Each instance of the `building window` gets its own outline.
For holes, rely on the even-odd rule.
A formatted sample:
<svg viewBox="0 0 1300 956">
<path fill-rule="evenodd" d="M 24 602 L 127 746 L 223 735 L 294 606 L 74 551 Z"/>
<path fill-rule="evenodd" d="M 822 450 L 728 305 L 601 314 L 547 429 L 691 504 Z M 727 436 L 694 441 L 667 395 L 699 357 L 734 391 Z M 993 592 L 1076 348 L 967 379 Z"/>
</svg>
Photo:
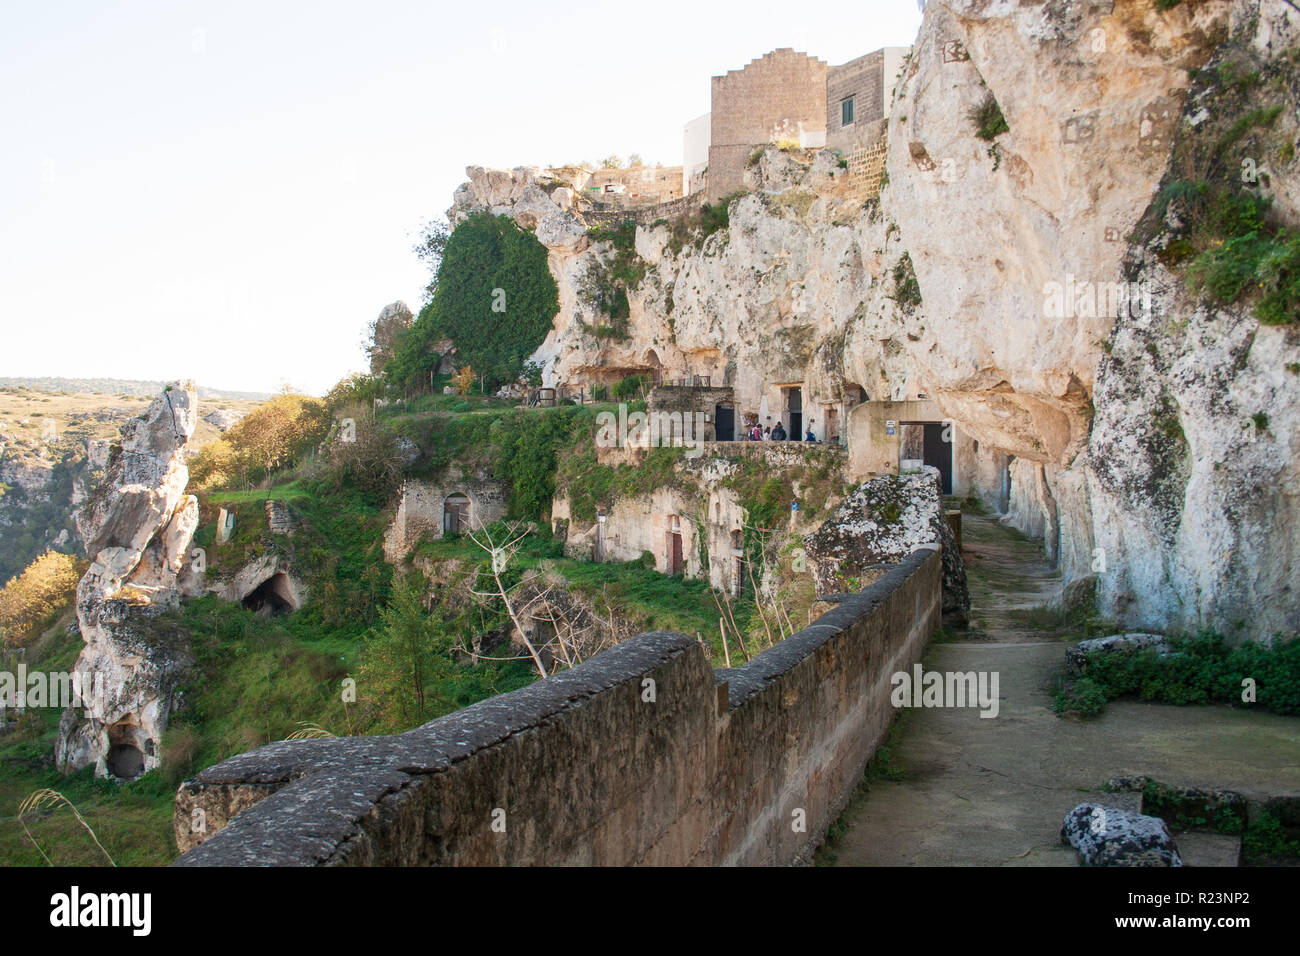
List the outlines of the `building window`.
<svg viewBox="0 0 1300 956">
<path fill-rule="evenodd" d="M 849 97 L 841 101 L 841 127 L 853 125 L 855 121 L 855 114 L 854 110 L 855 102 L 855 97 Z"/>
</svg>

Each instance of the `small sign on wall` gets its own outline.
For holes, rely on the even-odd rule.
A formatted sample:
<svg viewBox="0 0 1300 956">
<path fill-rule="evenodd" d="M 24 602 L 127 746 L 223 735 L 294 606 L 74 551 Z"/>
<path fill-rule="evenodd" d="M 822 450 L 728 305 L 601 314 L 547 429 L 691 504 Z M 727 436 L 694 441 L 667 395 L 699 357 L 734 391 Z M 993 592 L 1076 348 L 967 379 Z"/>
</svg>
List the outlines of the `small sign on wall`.
<svg viewBox="0 0 1300 956">
<path fill-rule="evenodd" d="M 886 435 L 892 435 L 896 434 L 896 421 L 892 420 L 886 420 Z"/>
</svg>

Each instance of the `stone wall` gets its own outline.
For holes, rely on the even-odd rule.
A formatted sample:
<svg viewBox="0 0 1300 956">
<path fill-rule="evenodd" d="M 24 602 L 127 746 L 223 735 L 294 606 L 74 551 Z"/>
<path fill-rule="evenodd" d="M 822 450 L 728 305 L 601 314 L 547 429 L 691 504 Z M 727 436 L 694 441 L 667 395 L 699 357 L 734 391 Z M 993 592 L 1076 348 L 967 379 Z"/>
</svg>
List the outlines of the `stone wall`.
<svg viewBox="0 0 1300 956">
<path fill-rule="evenodd" d="M 400 562 L 422 537 L 441 538 L 443 534 L 443 517 L 445 500 L 453 494 L 464 494 L 470 502 L 468 518 L 471 529 L 486 525 L 506 516 L 508 491 L 503 481 L 476 475 L 465 475 L 454 465 L 438 481 L 408 480 L 404 482 L 396 514 L 385 535 L 384 548 L 386 559 L 391 563 Z"/>
<path fill-rule="evenodd" d="M 581 192 L 583 198 L 595 199 L 628 207 L 638 207 L 666 202 L 683 197 L 682 185 L 683 179 L 681 166 L 643 166 L 631 168 L 594 170 Z M 606 191 L 607 186 L 622 187 L 622 191 Z"/>
<path fill-rule="evenodd" d="M 807 860 L 849 799 L 891 722 L 890 676 L 917 662 L 940 616 L 940 557 L 934 551 L 917 551 L 883 577 L 741 668 L 712 670 L 703 647 L 686 635 L 658 632 L 640 635 L 568 671 L 394 736 L 280 742 L 222 762 L 181 785 L 173 816 L 182 865 L 781 865 Z"/>
<path fill-rule="evenodd" d="M 820 138 L 825 136 L 826 86 L 827 66 L 824 61 L 783 47 L 752 61 L 742 69 L 712 78 L 712 99 L 707 196 L 716 200 L 743 188 L 744 166 L 754 146 L 783 139 L 799 141 L 812 134 Z"/>
<path fill-rule="evenodd" d="M 826 145 L 847 154 L 856 148 L 876 143 L 883 132 L 883 121 L 885 114 L 884 49 L 870 53 L 839 66 L 830 67 L 827 72 L 826 115 Z M 854 122 L 847 126 L 842 125 L 841 102 L 849 97 L 854 97 Z"/>
<path fill-rule="evenodd" d="M 633 209 L 615 208 L 593 208 L 582 213 L 582 217 L 588 226 L 599 225 L 616 225 L 629 220 L 636 222 L 639 226 L 648 227 L 661 220 L 670 221 L 697 213 L 706 200 L 705 193 L 697 193 L 649 206 L 638 207 Z"/>
</svg>

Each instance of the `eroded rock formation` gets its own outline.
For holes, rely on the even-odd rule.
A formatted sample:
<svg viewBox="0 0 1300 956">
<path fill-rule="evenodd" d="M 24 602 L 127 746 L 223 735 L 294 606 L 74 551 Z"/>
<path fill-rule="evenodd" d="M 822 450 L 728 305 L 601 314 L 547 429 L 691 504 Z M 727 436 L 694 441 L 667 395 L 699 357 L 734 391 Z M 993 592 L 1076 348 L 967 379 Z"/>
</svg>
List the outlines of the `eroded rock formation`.
<svg viewBox="0 0 1300 956">
<path fill-rule="evenodd" d="M 75 666 L 84 686 L 103 688 L 84 702 L 84 714 L 70 708 L 62 719 L 56 757 L 61 768 L 73 770 L 93 763 L 98 775 L 130 779 L 159 765 L 159 743 L 176 702 L 176 685 L 192 661 L 187 638 L 162 616 L 179 604 L 178 580 L 188 561 L 191 540 L 198 521 L 198 500 L 184 493 L 189 478 L 183 453 L 196 425 L 196 392 L 192 382 L 168 385 L 142 416 L 129 422 L 110 458 L 105 481 L 78 516 L 78 528 L 93 563 L 77 587 L 77 616 L 85 646 Z"/>
<path fill-rule="evenodd" d="M 946 621 L 963 624 L 969 616 L 970 600 L 964 564 L 954 534 L 945 515 L 938 486 L 938 471 L 928 466 L 918 473 L 878 477 L 859 485 L 816 531 L 803 539 L 807 559 L 819 594 L 858 590 L 877 579 L 907 555 L 921 549 L 938 547 L 943 553 L 943 595 L 942 610 Z"/>
<path fill-rule="evenodd" d="M 1300 457 L 1296 378 L 1300 348 L 1292 326 L 1261 326 L 1249 305 L 1213 308 L 1187 292 L 1182 270 L 1168 265 L 1162 228 L 1179 209 L 1161 207 L 1161 188 L 1177 178 L 1207 178 L 1249 160 L 1277 220 L 1293 228 L 1300 222 L 1296 60 L 1300 14 L 1281 0 L 1187 0 L 1163 11 L 1147 0 L 932 0 L 898 81 L 888 129 L 887 184 L 876 201 L 855 196 L 834 153 L 757 149 L 745 173 L 746 195 L 731 202 L 728 226 L 708 234 L 653 220 L 636 228 L 635 251 L 645 277 L 627 293 L 630 318 L 612 335 L 598 295 L 619 252 L 599 232 L 587 233 L 571 191 L 528 167 L 508 172 L 472 168 L 451 212 L 453 222 L 478 208 L 512 216 L 546 245 L 562 303 L 552 331 L 536 354 L 548 383 L 608 381 L 632 373 L 702 376 L 734 388 L 737 407 L 776 418 L 793 382 L 801 387 L 805 420 L 828 418 L 837 402 L 844 427 L 850 392 L 868 401 L 928 398 L 958 429 L 964 487 L 1042 543 L 1074 594 L 1093 577 L 1100 611 L 1123 627 L 1162 630 L 1217 628 L 1232 638 L 1265 639 L 1300 628 L 1300 608 L 1291 581 L 1300 551 Z M 1271 146 L 1256 157 L 1233 152 L 1238 121 L 1258 113 L 1268 96 Z"/>
</svg>

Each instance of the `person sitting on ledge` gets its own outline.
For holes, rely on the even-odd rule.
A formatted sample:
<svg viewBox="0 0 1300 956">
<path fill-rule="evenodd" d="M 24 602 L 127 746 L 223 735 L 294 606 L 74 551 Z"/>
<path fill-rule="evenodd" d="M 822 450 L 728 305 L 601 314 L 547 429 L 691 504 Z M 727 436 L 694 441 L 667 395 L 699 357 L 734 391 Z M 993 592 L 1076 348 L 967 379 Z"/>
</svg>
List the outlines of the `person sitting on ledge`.
<svg viewBox="0 0 1300 956">
<path fill-rule="evenodd" d="M 806 442 L 816 442 L 817 440 L 812 427 L 814 423 L 810 421 L 807 430 L 804 440 Z"/>
<path fill-rule="evenodd" d="M 783 441 L 787 439 L 787 434 L 783 427 L 782 423 L 779 420 L 771 433 L 771 440 L 776 441 Z"/>
</svg>

